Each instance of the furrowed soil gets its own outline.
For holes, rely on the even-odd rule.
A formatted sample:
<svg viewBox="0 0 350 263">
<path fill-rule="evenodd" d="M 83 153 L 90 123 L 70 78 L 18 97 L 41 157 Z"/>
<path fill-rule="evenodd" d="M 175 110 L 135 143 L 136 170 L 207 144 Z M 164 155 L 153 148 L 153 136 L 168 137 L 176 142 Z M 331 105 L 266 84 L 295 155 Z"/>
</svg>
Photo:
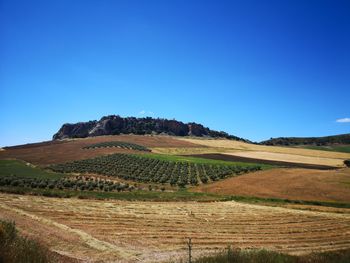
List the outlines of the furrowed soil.
<svg viewBox="0 0 350 263">
<path fill-rule="evenodd" d="M 190 148 L 199 146 L 189 142 L 178 140 L 172 137 L 166 136 L 151 136 L 129 135 L 118 135 L 116 136 L 105 136 L 91 137 L 83 139 L 78 139 L 58 141 L 54 141 L 9 147 L 2 151 L 0 151 L 0 159 L 13 158 L 19 159 L 38 165 L 46 165 L 58 163 L 62 163 L 77 160 L 92 158 L 101 155 L 111 154 L 119 152 L 131 153 L 136 151 L 127 150 L 115 147 L 107 148 L 84 149 L 82 148 L 93 144 L 103 142 L 117 141 L 128 142 L 141 145 L 149 148 L 154 147 L 183 147 Z"/>
<path fill-rule="evenodd" d="M 277 207 L 272 207 L 238 203 L 233 201 L 225 202 L 198 203 L 194 202 L 138 202 L 86 200 L 80 199 L 63 199 L 5 194 L 0 194 L 0 219 L 6 219 L 15 220 L 17 226 L 23 234 L 39 239 L 49 246 L 51 250 L 65 257 L 87 262 L 162 262 L 175 259 L 186 255 L 186 237 L 192 237 L 194 255 L 230 246 L 244 248 L 265 248 L 295 254 L 302 254 L 314 251 L 327 251 L 350 248 L 350 215 L 327 212 L 318 212 L 306 211 Z"/>
<path fill-rule="evenodd" d="M 192 188 L 192 191 L 199 192 L 218 193 L 222 194 L 248 196 L 252 196 L 268 198 L 282 198 L 294 200 L 324 201 L 345 202 L 350 203 L 350 168 L 330 170 L 298 169 L 294 168 L 282 168 L 278 169 L 272 169 L 229 178 L 224 180 L 205 185 L 204 184 L 197 187 Z"/>
</svg>

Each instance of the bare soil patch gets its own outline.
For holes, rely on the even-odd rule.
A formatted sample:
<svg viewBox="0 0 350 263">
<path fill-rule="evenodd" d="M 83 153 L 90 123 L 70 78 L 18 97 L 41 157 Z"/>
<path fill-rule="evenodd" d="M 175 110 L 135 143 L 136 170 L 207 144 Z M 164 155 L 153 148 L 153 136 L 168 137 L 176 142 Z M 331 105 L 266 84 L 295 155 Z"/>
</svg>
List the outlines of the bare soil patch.
<svg viewBox="0 0 350 263">
<path fill-rule="evenodd" d="M 85 261 L 94 262 L 162 262 L 186 255 L 186 237 L 192 237 L 194 253 L 206 252 L 224 248 L 229 245 L 242 248 L 265 248 L 295 254 L 346 249 L 350 249 L 350 215 L 322 212 L 303 211 L 278 207 L 272 207 L 238 203 L 233 201 L 227 202 L 198 203 L 194 202 L 141 202 L 107 201 L 72 199 L 61 199 L 30 196 L 21 196 L 6 194 L 0 194 L 0 217 L 15 220 L 19 229 L 42 240 L 54 251 L 60 254 Z"/>
<path fill-rule="evenodd" d="M 331 170 L 320 170 L 304 169 L 282 168 L 280 169 L 274 169 L 252 173 L 236 177 L 230 178 L 217 182 L 192 188 L 193 191 L 214 193 L 234 195 L 253 196 L 268 198 L 282 198 L 294 200 L 329 201 L 350 202 L 350 168 Z"/>
</svg>

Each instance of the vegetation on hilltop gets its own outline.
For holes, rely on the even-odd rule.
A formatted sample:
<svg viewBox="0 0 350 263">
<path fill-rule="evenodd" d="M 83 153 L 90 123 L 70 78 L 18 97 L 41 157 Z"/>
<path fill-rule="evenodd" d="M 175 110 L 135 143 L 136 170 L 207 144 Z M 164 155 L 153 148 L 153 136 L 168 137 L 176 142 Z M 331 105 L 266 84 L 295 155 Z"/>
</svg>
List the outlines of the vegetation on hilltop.
<svg viewBox="0 0 350 263">
<path fill-rule="evenodd" d="M 305 145 L 323 146 L 334 145 L 345 145 L 350 144 L 350 134 L 341 134 L 343 135 L 339 135 L 320 137 L 286 137 L 272 138 L 268 140 L 260 142 L 262 143 L 260 144 L 269 145 L 277 145 L 286 146 Z"/>
</svg>

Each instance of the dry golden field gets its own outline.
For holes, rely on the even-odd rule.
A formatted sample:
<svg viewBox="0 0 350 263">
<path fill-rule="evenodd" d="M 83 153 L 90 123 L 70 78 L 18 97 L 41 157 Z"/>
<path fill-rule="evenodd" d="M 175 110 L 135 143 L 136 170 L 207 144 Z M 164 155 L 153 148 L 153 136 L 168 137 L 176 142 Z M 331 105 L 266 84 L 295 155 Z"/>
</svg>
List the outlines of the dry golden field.
<svg viewBox="0 0 350 263">
<path fill-rule="evenodd" d="M 186 237 L 192 237 L 194 254 L 211 251 L 229 246 L 244 248 L 265 248 L 295 254 L 300 254 L 316 251 L 327 251 L 350 248 L 350 214 L 340 214 L 328 212 L 316 212 L 276 207 L 261 206 L 234 202 L 215 202 L 207 203 L 185 202 L 156 202 L 106 201 L 75 199 L 63 199 L 5 194 L 0 194 L 0 218 L 15 220 L 18 228 L 26 235 L 40 239 L 49 246 L 51 250 L 61 255 L 87 262 L 163 262 L 186 255 Z"/>
</svg>

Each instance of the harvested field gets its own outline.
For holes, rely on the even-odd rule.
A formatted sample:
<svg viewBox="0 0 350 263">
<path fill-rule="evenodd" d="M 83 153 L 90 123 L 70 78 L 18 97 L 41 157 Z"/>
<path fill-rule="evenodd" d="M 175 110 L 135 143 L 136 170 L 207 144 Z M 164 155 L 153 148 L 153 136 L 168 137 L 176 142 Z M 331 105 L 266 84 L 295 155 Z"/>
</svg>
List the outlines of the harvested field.
<svg viewBox="0 0 350 263">
<path fill-rule="evenodd" d="M 250 248 L 266 248 L 296 254 L 307 253 L 313 251 L 327 251 L 350 248 L 350 215 L 325 212 L 315 212 L 229 202 L 198 203 L 194 202 L 137 202 L 107 201 L 72 199 L 62 199 L 4 194 L 0 194 L 0 218 L 15 220 L 18 228 L 27 235 L 41 239 L 54 251 L 62 255 L 90 262 L 112 261 L 125 262 L 158 262 L 185 255 L 186 237 L 192 237 L 194 252 L 209 251 L 231 245 L 235 247 Z"/>
<path fill-rule="evenodd" d="M 83 148 L 96 143 L 116 141 L 127 142 L 138 144 L 148 148 L 153 147 L 197 147 L 199 146 L 189 142 L 181 141 L 168 136 L 151 136 L 129 135 L 119 135 L 117 136 L 103 136 L 80 139 L 57 141 L 38 143 L 12 147 L 6 148 L 6 151 L 0 151 L 0 159 L 11 158 L 21 159 L 34 164 L 40 165 L 44 165 L 67 162 L 75 160 L 87 159 L 101 155 L 123 152 L 127 153 L 136 151 L 117 148 L 107 148 L 83 149 Z"/>
<path fill-rule="evenodd" d="M 281 161 L 277 161 L 260 159 L 251 158 L 233 155 L 231 154 L 194 154 L 190 155 L 183 155 L 186 156 L 190 156 L 209 159 L 214 160 L 219 160 L 237 162 L 245 162 L 249 163 L 266 164 L 279 166 L 286 167 L 291 167 L 315 169 L 336 169 L 332 166 L 320 165 L 313 164 L 297 163 Z"/>
<path fill-rule="evenodd" d="M 350 169 L 348 168 L 333 170 L 291 169 L 293 168 L 283 168 L 279 169 L 274 169 L 247 174 L 238 177 L 230 178 L 217 182 L 211 184 L 203 185 L 193 188 L 193 191 L 215 193 L 234 195 L 253 196 L 268 198 L 284 198 L 294 200 L 328 201 L 345 202 L 350 202 Z"/>
</svg>

